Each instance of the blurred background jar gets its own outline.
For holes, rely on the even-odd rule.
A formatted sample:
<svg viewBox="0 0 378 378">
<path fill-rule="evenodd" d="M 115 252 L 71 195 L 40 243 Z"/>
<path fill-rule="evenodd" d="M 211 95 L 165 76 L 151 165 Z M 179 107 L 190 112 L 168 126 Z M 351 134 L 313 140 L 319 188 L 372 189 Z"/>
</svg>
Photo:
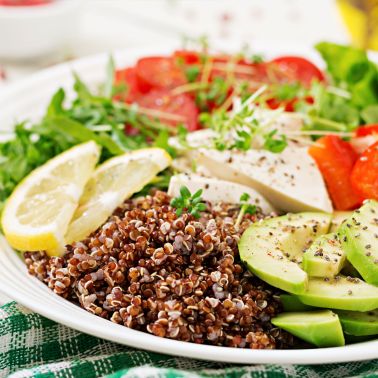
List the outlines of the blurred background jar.
<svg viewBox="0 0 378 378">
<path fill-rule="evenodd" d="M 35 60 L 51 54 L 58 53 L 68 45 L 73 39 L 77 30 L 78 17 L 81 4 L 81 0 L 0 0 L 0 60 L 19 61 Z"/>
<path fill-rule="evenodd" d="M 338 6 L 352 39 L 352 43 L 360 48 L 378 50 L 378 0 L 337 0 Z"/>
</svg>

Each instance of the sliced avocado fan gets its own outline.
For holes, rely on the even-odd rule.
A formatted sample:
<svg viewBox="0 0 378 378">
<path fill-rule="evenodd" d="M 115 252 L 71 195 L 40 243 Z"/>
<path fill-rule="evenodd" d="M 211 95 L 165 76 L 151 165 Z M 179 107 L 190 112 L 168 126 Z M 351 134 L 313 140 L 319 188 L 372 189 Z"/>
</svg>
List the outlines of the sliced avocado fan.
<svg viewBox="0 0 378 378">
<path fill-rule="evenodd" d="M 291 293 L 302 293 L 307 289 L 308 283 L 308 276 L 300 267 L 303 255 L 303 251 L 307 249 L 318 236 L 327 232 L 330 226 L 331 218 L 330 214 L 320 213 L 300 213 L 298 214 L 289 214 L 279 217 L 265 220 L 261 222 L 253 224 L 244 232 L 239 243 L 239 252 L 241 260 L 247 265 L 249 269 L 261 279 L 274 286 Z"/>
<path fill-rule="evenodd" d="M 310 247 L 304 254 L 302 267 L 307 272 L 309 276 L 318 277 L 334 277 L 339 273 L 344 266 L 344 263 L 346 258 L 346 254 L 342 248 L 339 236 L 337 233 L 329 233 L 318 237 Z"/>
</svg>

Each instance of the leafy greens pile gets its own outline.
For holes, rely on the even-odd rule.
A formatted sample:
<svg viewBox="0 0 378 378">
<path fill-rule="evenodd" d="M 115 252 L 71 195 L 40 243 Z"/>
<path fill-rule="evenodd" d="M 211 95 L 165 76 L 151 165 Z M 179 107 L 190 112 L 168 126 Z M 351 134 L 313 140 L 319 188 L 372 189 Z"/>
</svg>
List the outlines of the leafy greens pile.
<svg viewBox="0 0 378 378">
<path fill-rule="evenodd" d="M 378 123 L 378 68 L 376 64 L 368 59 L 367 53 L 363 50 L 348 46 L 344 46 L 327 42 L 321 42 L 315 46 L 327 65 L 327 72 L 329 76 L 330 85 L 326 86 L 320 83 L 314 83 L 309 93 L 314 100 L 313 104 L 300 103 L 296 110 L 305 112 L 309 117 L 309 129 L 321 130 L 352 131 L 358 126 L 363 124 Z"/>
<path fill-rule="evenodd" d="M 14 134 L 10 140 L 0 144 L 0 212 L 6 199 L 20 181 L 34 169 L 65 150 L 77 144 L 91 140 L 95 140 L 102 148 L 101 160 L 135 149 L 142 148 L 150 144 L 164 148 L 168 147 L 168 141 L 170 126 L 138 112 L 138 108 L 112 100 L 118 88 L 114 84 L 114 64 L 110 58 L 107 71 L 107 79 L 103 87 L 101 96 L 94 95 L 76 74 L 74 88 L 77 97 L 68 107 L 64 107 L 65 95 L 64 89 L 59 89 L 52 98 L 43 119 L 37 123 L 22 122 L 15 126 Z M 129 125 L 141 131 L 136 135 L 126 135 L 124 131 L 125 125 Z M 165 186 L 167 180 L 162 180 Z"/>
</svg>

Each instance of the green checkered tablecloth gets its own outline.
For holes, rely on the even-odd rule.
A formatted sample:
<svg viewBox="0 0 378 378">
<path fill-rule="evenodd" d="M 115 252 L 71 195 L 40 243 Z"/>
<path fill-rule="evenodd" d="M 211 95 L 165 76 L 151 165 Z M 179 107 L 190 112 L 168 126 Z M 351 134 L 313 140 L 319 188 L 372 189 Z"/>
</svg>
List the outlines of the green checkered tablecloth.
<svg viewBox="0 0 378 378">
<path fill-rule="evenodd" d="M 245 366 L 208 362 L 175 357 L 133 349 L 86 335 L 49 320 L 28 310 L 15 302 L 11 302 L 0 308 L 0 377 L 20 378 L 25 377 L 78 377 L 82 378 L 93 377 L 120 377 L 167 378 L 228 377 L 232 378 L 243 377 L 272 377 L 276 378 L 287 377 L 307 377 L 311 378 L 324 377 L 378 377 L 378 360 L 343 364 L 311 366 L 288 365 L 284 366 L 274 365 L 255 365 Z"/>
</svg>

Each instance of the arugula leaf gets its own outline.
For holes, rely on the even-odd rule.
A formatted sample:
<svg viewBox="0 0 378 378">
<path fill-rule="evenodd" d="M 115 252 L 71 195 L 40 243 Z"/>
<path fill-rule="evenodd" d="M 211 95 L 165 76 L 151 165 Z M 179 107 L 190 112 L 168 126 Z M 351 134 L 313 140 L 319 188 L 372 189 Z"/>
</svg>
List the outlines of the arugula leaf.
<svg viewBox="0 0 378 378">
<path fill-rule="evenodd" d="M 64 113 L 63 103 L 65 99 L 65 91 L 61 88 L 58 89 L 58 90 L 53 96 L 48 106 L 46 114 L 47 117 L 52 117 L 60 115 Z"/>
<path fill-rule="evenodd" d="M 106 80 L 104 86 L 104 95 L 106 98 L 110 98 L 114 95 L 113 90 L 114 86 L 115 70 L 115 65 L 114 60 L 112 56 L 110 56 L 108 60 L 107 66 L 106 69 Z"/>
<path fill-rule="evenodd" d="M 107 134 L 105 133 L 96 133 L 87 128 L 80 123 L 66 117 L 59 116 L 61 117 L 47 118 L 42 122 L 51 130 L 53 130 L 63 135 L 67 138 L 71 139 L 73 143 L 81 143 L 86 141 L 93 140 L 97 143 L 102 146 L 109 151 L 110 155 L 118 155 L 123 153 L 126 151 Z"/>
<path fill-rule="evenodd" d="M 164 149 L 173 157 L 176 157 L 176 151 L 173 147 L 169 145 L 169 140 L 170 136 L 167 130 L 161 130 L 158 136 L 155 140 L 154 142 L 154 146 L 157 147 Z"/>
<path fill-rule="evenodd" d="M 370 105 L 364 108 L 361 112 L 362 119 L 367 123 L 365 124 L 371 124 L 378 123 L 378 104 L 374 104 L 376 105 Z"/>
</svg>

